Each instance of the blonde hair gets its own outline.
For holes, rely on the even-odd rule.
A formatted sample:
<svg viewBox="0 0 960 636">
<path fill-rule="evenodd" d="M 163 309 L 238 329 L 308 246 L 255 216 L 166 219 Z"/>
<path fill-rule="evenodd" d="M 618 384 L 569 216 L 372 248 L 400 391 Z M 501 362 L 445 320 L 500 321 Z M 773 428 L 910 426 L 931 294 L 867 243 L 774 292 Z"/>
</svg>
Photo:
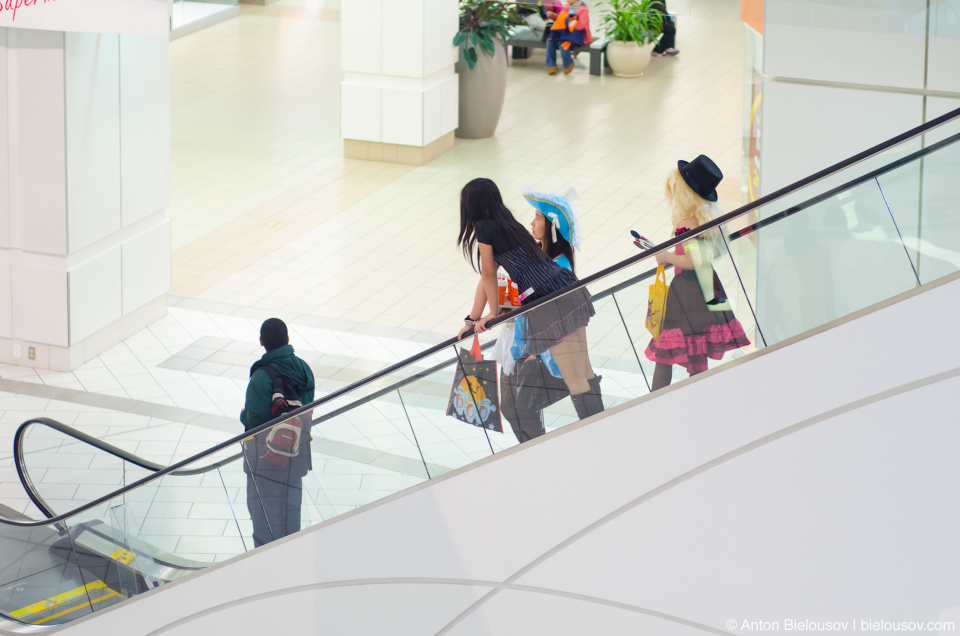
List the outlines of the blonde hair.
<svg viewBox="0 0 960 636">
<path fill-rule="evenodd" d="M 664 190 L 671 216 L 671 221 L 674 227 L 679 227 L 680 222 L 685 219 L 691 218 L 697 221 L 699 227 L 712 221 L 720 215 L 721 211 L 717 203 L 706 200 L 700 196 L 689 187 L 678 169 L 674 169 L 668 176 L 664 185 Z M 716 229 L 708 232 L 704 237 L 712 243 L 714 259 L 725 253 L 725 246 L 720 232 Z"/>
</svg>

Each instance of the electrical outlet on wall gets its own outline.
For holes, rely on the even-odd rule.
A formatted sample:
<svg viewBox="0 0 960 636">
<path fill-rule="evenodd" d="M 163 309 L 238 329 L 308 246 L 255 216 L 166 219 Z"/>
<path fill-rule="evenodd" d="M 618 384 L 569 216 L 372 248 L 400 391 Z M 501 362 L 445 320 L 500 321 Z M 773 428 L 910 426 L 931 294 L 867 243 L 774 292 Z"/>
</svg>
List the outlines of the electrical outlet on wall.
<svg viewBox="0 0 960 636">
<path fill-rule="evenodd" d="M 21 345 L 19 344 L 14 344 L 13 347 L 13 357 L 16 358 L 21 358 L 22 356 L 22 352 Z"/>
<path fill-rule="evenodd" d="M 28 346 L 28 359 L 31 360 L 36 360 L 36 349 L 34 346 L 30 346 L 29 348 Z"/>
</svg>

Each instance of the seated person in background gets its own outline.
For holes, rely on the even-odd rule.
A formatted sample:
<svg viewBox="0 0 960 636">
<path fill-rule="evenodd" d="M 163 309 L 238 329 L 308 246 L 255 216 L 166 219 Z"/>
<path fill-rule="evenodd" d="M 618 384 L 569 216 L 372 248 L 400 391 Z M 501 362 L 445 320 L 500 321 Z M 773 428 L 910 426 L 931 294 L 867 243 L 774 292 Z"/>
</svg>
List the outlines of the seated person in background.
<svg viewBox="0 0 960 636">
<path fill-rule="evenodd" d="M 557 47 L 561 52 L 565 74 L 569 74 L 573 69 L 572 47 L 579 47 L 589 44 L 593 41 L 589 26 L 589 10 L 584 0 L 568 0 L 568 6 L 558 14 L 557 18 L 548 32 L 547 43 L 546 65 L 548 73 L 552 75 L 558 72 L 556 61 Z"/>
<path fill-rule="evenodd" d="M 545 42 L 548 30 L 557 16 L 563 9 L 563 3 L 558 0 L 531 0 L 527 2 L 522 2 L 517 5 L 517 11 L 522 20 L 520 27 L 526 26 L 539 39 Z M 527 39 L 522 36 L 516 39 Z"/>
<path fill-rule="evenodd" d="M 666 6 L 666 0 L 657 0 L 651 4 L 651 8 L 659 11 L 664 15 L 662 36 L 657 45 L 652 53 L 652 57 L 674 56 L 678 54 L 679 50 L 675 48 L 676 25 L 675 21 L 668 13 Z"/>
<path fill-rule="evenodd" d="M 521 18 L 521 23 L 513 26 L 511 30 L 512 38 L 521 42 L 526 40 L 547 42 L 550 28 L 557 17 L 563 10 L 565 5 L 559 0 L 529 0 L 516 5 L 517 12 Z M 513 59 L 528 59 L 531 55 L 530 47 L 514 46 L 512 54 Z"/>
<path fill-rule="evenodd" d="M 557 16 L 562 12 L 564 7 L 562 2 L 559 0 L 545 0 L 541 3 L 542 13 L 545 20 L 552 21 L 556 20 Z"/>
</svg>

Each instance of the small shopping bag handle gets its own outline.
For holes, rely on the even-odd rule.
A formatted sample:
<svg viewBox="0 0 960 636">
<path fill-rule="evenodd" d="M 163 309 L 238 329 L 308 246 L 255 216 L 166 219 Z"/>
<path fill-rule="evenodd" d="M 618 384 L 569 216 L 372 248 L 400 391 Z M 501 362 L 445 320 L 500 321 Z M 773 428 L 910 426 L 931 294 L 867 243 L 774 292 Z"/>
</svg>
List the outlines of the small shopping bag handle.
<svg viewBox="0 0 960 636">
<path fill-rule="evenodd" d="M 665 265 L 658 265 L 655 283 L 658 287 L 662 287 L 666 285 L 665 276 Z"/>
</svg>

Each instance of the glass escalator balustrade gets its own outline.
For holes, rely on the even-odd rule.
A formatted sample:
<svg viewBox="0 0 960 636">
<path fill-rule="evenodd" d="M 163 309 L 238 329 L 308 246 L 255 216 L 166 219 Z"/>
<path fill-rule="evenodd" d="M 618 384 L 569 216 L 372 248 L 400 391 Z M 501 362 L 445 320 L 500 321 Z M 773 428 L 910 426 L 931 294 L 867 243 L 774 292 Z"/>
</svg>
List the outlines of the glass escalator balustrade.
<svg viewBox="0 0 960 636">
<path fill-rule="evenodd" d="M 476 339 L 486 365 L 459 356 L 460 348 L 473 349 L 473 338 L 442 344 L 328 396 L 273 425 L 233 439 L 178 465 L 166 469 L 60 426 L 39 422 L 22 426 L 17 462 L 33 501 L 52 518 L 35 522 L 0 508 L 0 615 L 11 622 L 43 625 L 66 622 L 470 464 L 580 419 L 562 380 L 523 365 L 534 360 L 513 360 L 510 352 L 524 319 L 515 312 Z M 686 343 L 692 369 L 714 368 L 951 273 L 960 270 L 960 221 L 954 210 L 951 187 L 960 169 L 960 110 L 852 162 L 718 220 L 719 244 L 712 266 L 720 286 L 699 283 L 691 270 L 683 280 L 668 266 L 667 283 L 679 298 L 697 289 L 721 289 L 749 344 L 726 351 L 712 349 L 709 341 Z M 586 280 L 595 313 L 586 329 L 586 347 L 605 409 L 648 395 L 658 381 L 645 322 L 656 265 L 653 253 L 637 256 Z M 531 310 L 545 312 L 565 301 L 560 295 Z M 687 376 L 684 366 L 673 365 L 673 383 Z M 673 252 L 678 240 L 656 248 Z"/>
</svg>

